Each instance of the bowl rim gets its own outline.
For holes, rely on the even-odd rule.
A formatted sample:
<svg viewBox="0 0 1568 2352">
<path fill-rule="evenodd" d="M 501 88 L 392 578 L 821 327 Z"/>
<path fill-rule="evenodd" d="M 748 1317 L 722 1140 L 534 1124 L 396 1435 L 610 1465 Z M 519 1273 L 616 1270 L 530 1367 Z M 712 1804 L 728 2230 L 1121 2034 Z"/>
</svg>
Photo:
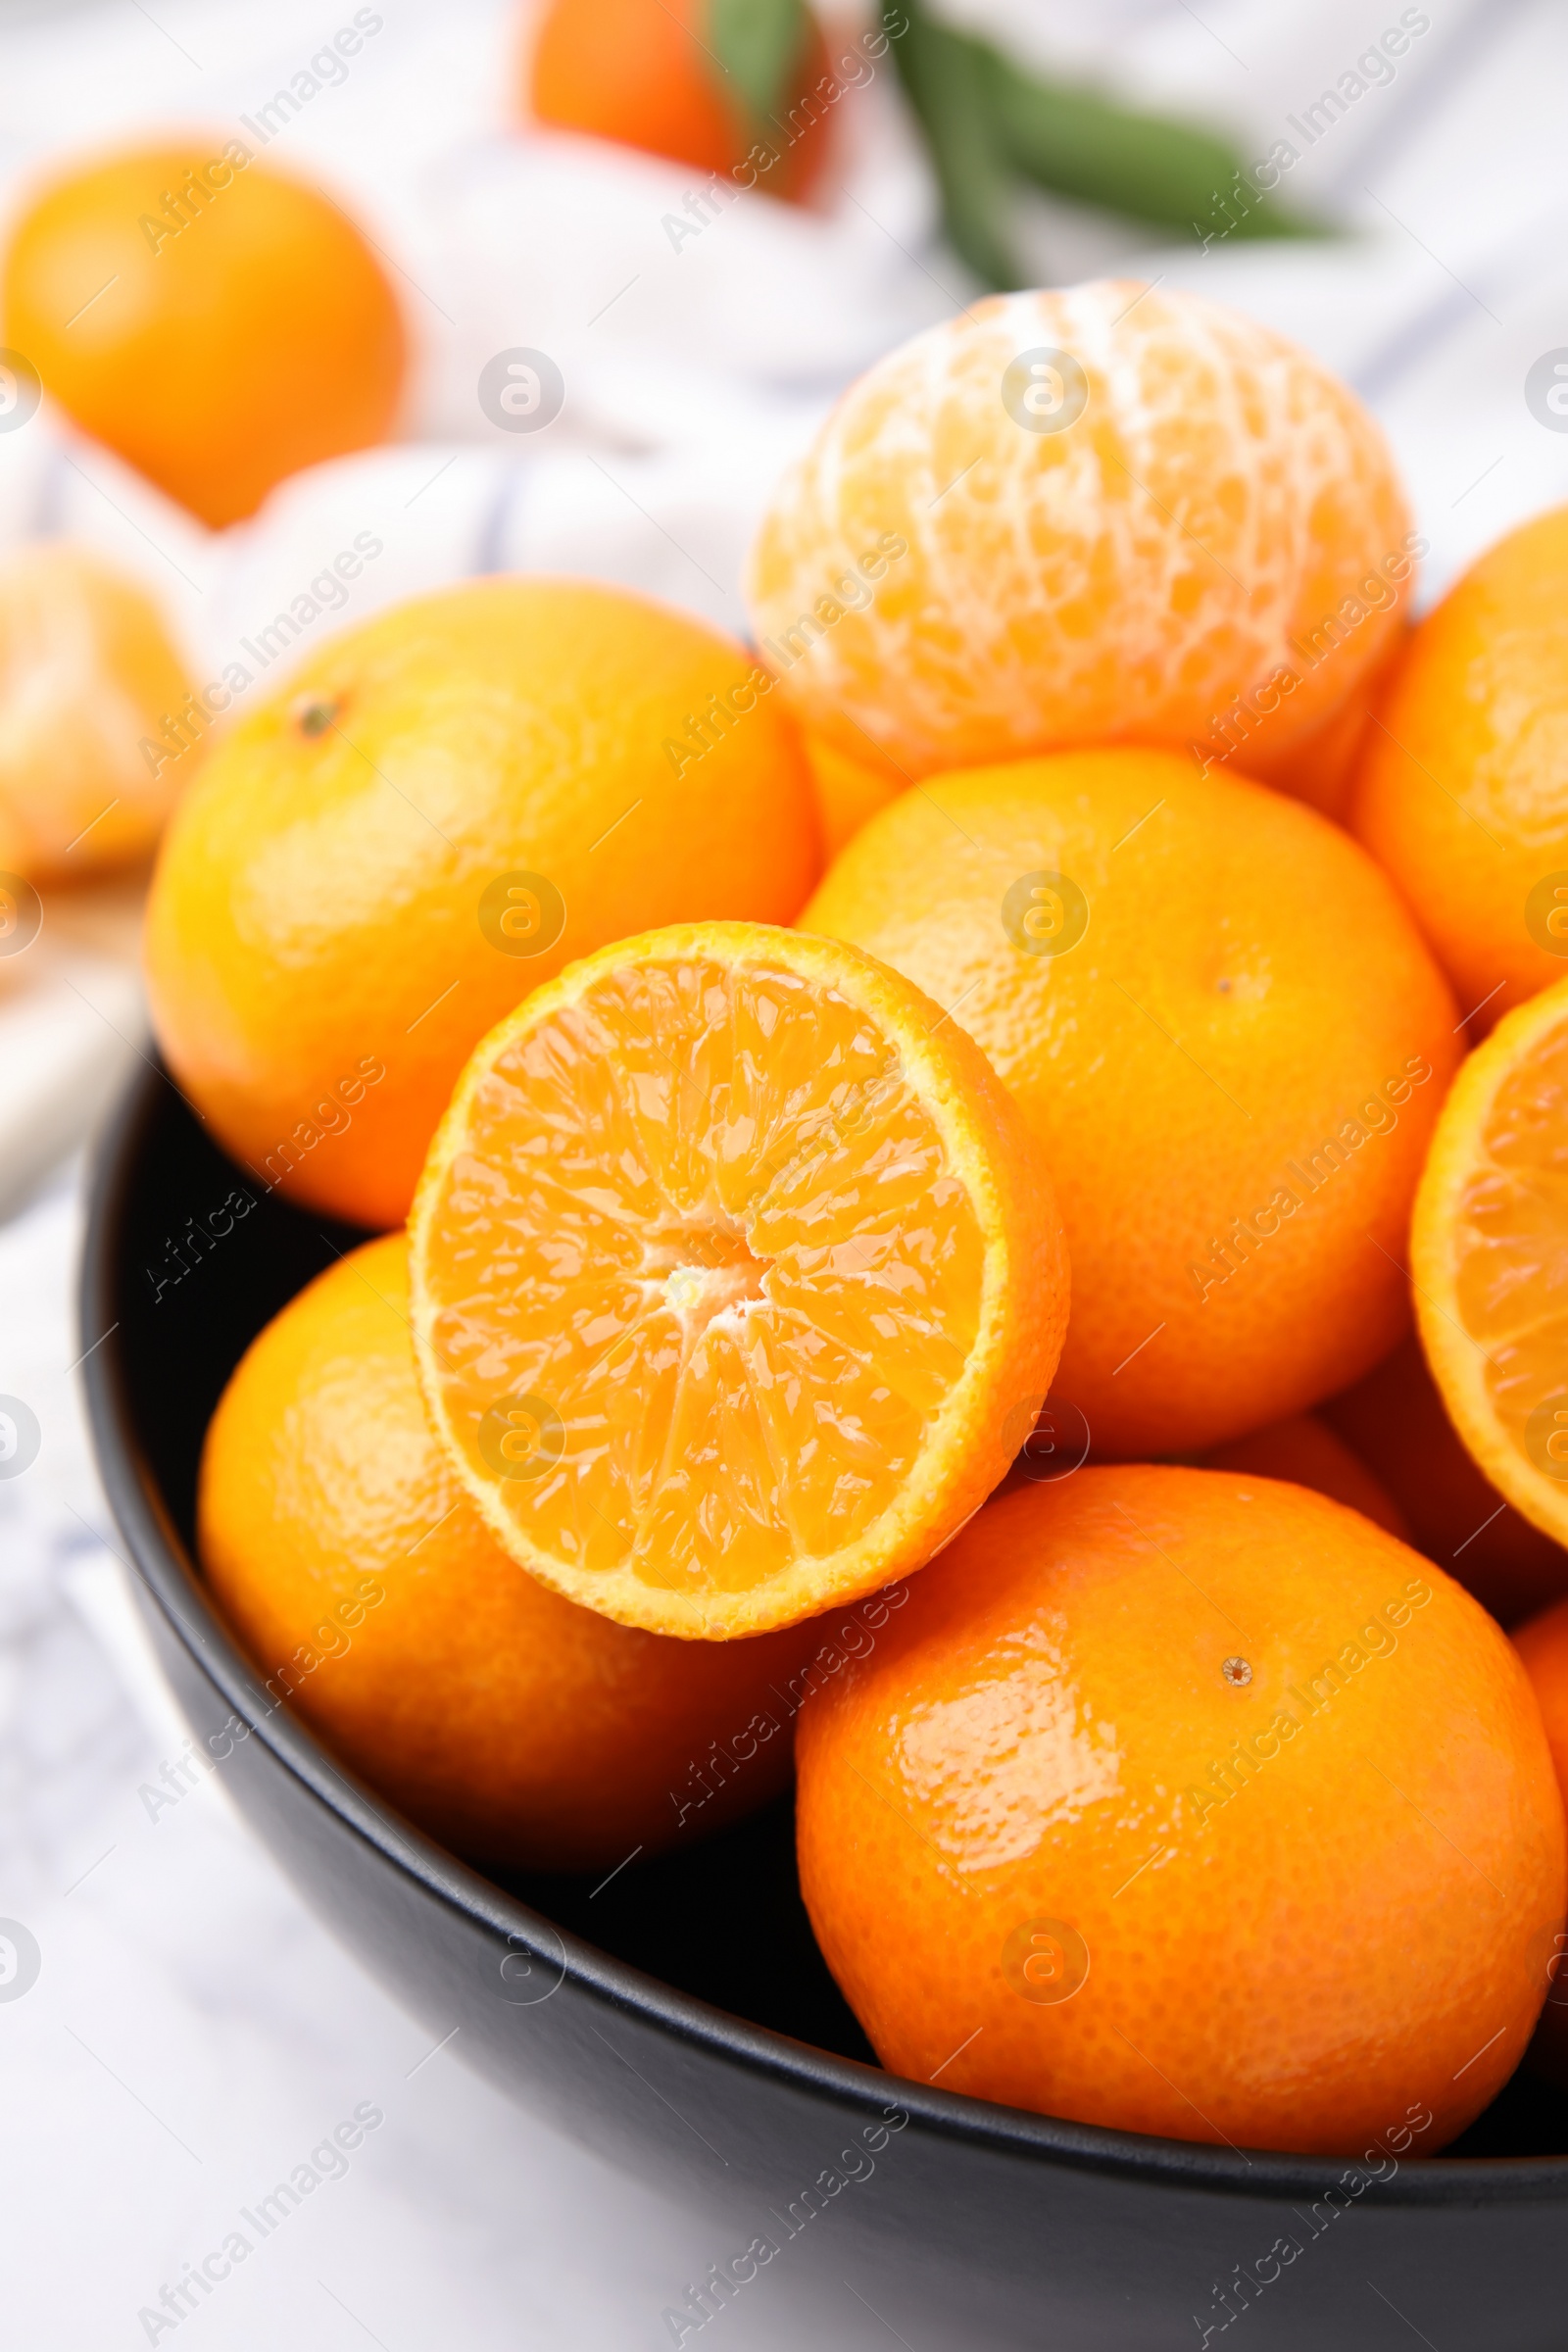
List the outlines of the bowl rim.
<svg viewBox="0 0 1568 2352">
<path fill-rule="evenodd" d="M 218 1616 L 132 1433 L 120 1321 L 118 1241 L 139 1157 L 168 1089 L 207 1127 L 160 1059 L 149 1054 L 102 1125 L 90 1153 L 78 1298 L 82 1380 L 95 1462 L 112 1514 L 130 1555 L 119 1555 L 195 1665 L 274 1759 L 349 1831 L 449 1910 L 557 1967 L 577 1986 L 699 2052 L 838 2103 L 868 2110 L 895 2104 L 929 2132 L 1012 2157 L 1171 2187 L 1313 2202 L 1367 2166 L 1355 2160 L 1181 2141 L 1060 2119 L 908 2081 L 757 2025 L 618 1960 L 526 1905 L 420 1832 L 331 1757 L 302 1721 L 277 1702 L 266 1702 L 257 1675 Z M 1381 2150 L 1396 2163 L 1391 2179 L 1369 2175 L 1383 2201 L 1427 2208 L 1568 2201 L 1568 2156 L 1411 2157 Z"/>
</svg>

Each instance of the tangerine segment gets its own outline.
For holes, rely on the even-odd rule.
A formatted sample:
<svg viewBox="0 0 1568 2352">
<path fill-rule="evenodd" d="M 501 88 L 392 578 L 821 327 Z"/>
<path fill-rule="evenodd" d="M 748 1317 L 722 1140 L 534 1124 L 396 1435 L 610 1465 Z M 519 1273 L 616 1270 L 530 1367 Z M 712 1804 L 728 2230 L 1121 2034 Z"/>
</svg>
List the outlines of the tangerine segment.
<svg viewBox="0 0 1568 2352">
<path fill-rule="evenodd" d="M 921 1566 L 1005 1474 L 1019 1419 L 1047 1390 L 1066 1327 L 1066 1251 L 1051 1184 L 1015 1110 L 974 1044 L 908 982 L 845 945 L 747 923 L 669 928 L 605 949 L 534 993 L 476 1049 L 433 1142 L 410 1225 L 416 1330 L 425 1396 L 465 1480 L 508 1552 L 545 1584 L 619 1621 L 691 1638 L 724 1639 L 788 1624 Z"/>
<path fill-rule="evenodd" d="M 1414 1212 L 1411 1258 L 1420 1333 L 1431 1369 L 1455 1428 L 1486 1476 L 1538 1529 L 1568 1544 L 1568 979 L 1515 1008 L 1464 1064 L 1441 1115 Z"/>
</svg>

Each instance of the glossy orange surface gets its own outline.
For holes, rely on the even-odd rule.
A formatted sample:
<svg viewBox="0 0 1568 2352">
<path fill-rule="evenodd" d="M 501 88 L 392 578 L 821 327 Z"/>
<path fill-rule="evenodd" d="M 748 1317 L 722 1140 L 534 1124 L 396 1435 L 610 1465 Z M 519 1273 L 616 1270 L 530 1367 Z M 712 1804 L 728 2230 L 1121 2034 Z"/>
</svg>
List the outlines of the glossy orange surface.
<svg viewBox="0 0 1568 2352">
<path fill-rule="evenodd" d="M 928 779 L 871 819 L 848 845 L 800 917 L 802 927 L 848 939 L 906 973 L 980 1043 L 1042 1145 L 1059 1197 L 1073 1264 L 1074 1305 L 1055 1394 L 1087 1416 L 1097 1452 L 1197 1452 L 1311 1405 L 1366 1371 L 1399 1339 L 1409 1313 L 1403 1255 L 1409 1208 L 1431 1130 L 1459 1053 L 1448 988 L 1386 876 L 1341 830 L 1285 796 L 1159 752 L 1125 749 L 1069 754 Z"/>
<path fill-rule="evenodd" d="M 1486 2106 L 1522 2057 L 1546 1991 L 1544 1966 L 1568 1889 L 1563 1810 L 1539 1706 L 1509 1641 L 1463 1589 L 1358 1515 L 1298 1488 L 1208 1470 L 1098 1467 L 992 1502 L 921 1577 L 875 1647 L 807 1702 L 797 1738 L 801 1880 L 818 1942 L 886 2067 L 914 2081 L 1064 2117 L 1187 2139 L 1356 2156 L 1402 2129 L 1431 2154 Z"/>
<path fill-rule="evenodd" d="M 601 1869 L 668 1845 L 689 1823 L 709 1830 L 773 1795 L 790 1775 L 790 1729 L 772 1683 L 785 1689 L 821 1628 L 720 1646 L 676 1642 L 612 1624 L 538 1586 L 496 1545 L 438 1446 L 419 1396 L 409 1326 L 406 1242 L 400 1233 L 362 1247 L 308 1286 L 251 1346 L 220 1402 L 204 1446 L 199 1508 L 201 1557 L 212 1587 L 277 1701 L 289 1700 L 341 1757 L 421 1826 L 466 1854 L 550 1868 Z"/>
<path fill-rule="evenodd" d="M 1513 1637 L 1541 1708 L 1564 1802 L 1568 1804 L 1568 1601 L 1564 1599 L 1532 1620 Z M 1568 2092 L 1568 1922 L 1565 1918 L 1547 1962 L 1548 1992 L 1531 2054 L 1531 2063 Z"/>
<path fill-rule="evenodd" d="M 698 619 L 612 586 L 536 577 L 479 581 L 400 605 L 323 645 L 267 704 L 248 712 L 209 760 L 165 842 L 150 900 L 146 957 L 155 1027 L 173 1072 L 231 1154 L 290 1197 L 373 1227 L 402 1222 L 431 1136 L 469 1052 L 496 1020 L 572 958 L 651 924 L 721 914 L 787 922 L 805 901 L 821 865 L 809 777 L 795 730 L 741 647 Z"/>
</svg>

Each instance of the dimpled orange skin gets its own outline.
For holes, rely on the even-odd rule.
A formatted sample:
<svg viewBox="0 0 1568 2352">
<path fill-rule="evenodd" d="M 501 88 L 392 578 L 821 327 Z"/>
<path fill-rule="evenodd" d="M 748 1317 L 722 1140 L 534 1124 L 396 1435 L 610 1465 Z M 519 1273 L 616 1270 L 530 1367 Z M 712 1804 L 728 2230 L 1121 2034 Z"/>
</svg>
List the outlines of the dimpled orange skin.
<svg viewBox="0 0 1568 2352">
<path fill-rule="evenodd" d="M 150 903 L 145 959 L 156 1030 L 172 1068 L 229 1152 L 296 1200 L 373 1228 L 402 1222 L 433 1131 L 471 1048 L 502 1015 L 568 961 L 647 924 L 723 914 L 789 922 L 812 886 L 820 863 L 809 777 L 792 724 L 767 697 L 677 773 L 665 743 L 686 740 L 686 718 L 753 674 L 742 648 L 699 620 L 609 585 L 540 578 L 476 582 L 400 606 L 327 643 L 214 752 L 165 840 Z M 564 904 L 564 928 L 542 953 L 514 954 L 479 922 L 482 893 L 516 873 L 545 877 Z"/>
<path fill-rule="evenodd" d="M 1521 1627 L 1513 1638 L 1539 1702 L 1564 1801 L 1568 1804 L 1568 1602 L 1566 1598 Z M 1547 1999 L 1531 2052 L 1531 2064 L 1568 2092 L 1568 1933 L 1563 1934 L 1551 1964 Z"/>
<path fill-rule="evenodd" d="M 804 52 L 776 123 L 753 124 L 724 76 L 707 32 L 708 0 L 553 0 L 532 41 L 527 71 L 529 108 L 536 121 L 614 140 L 717 174 L 738 173 L 737 186 L 755 185 L 772 196 L 805 200 L 828 160 L 832 116 L 816 106 L 792 143 L 787 137 L 792 109 L 807 90 L 818 89 L 829 58 L 819 23 L 809 15 Z M 779 155 L 777 164 L 764 169 L 754 151 L 760 140 Z"/>
<path fill-rule="evenodd" d="M 243 1357 L 210 1424 L 201 1470 L 198 1543 L 210 1585 L 265 1678 L 295 1660 L 293 1704 L 338 1754 L 424 1829 L 466 1854 L 548 1869 L 601 1870 L 738 1817 L 785 1786 L 791 1765 L 788 1725 L 746 1740 L 755 1715 L 781 1716 L 769 1683 L 788 1684 L 823 1627 L 721 1645 L 683 1643 L 617 1626 L 544 1590 L 499 1550 L 460 1487 L 423 1414 L 408 1325 L 407 1243 L 401 1234 L 382 1237 L 339 1260 L 288 1304 Z M 714 1740 L 728 1760 L 714 1770 Z"/>
<path fill-rule="evenodd" d="M 1192 294 L 1104 279 L 1060 292 L 1000 295 L 898 348 L 852 387 L 777 490 L 751 553 L 747 595 L 756 637 L 810 728 L 855 753 L 863 736 L 915 776 L 1091 742 L 1202 743 L 1219 760 L 1236 747 L 1250 773 L 1283 774 L 1375 666 L 1413 586 L 1410 518 L 1381 431 L 1350 392 L 1308 355 L 1257 322 Z M 1087 380 L 1087 406 L 1063 430 L 1027 430 L 1004 403 L 1004 373 L 1040 352 L 1070 355 Z M 896 543 L 872 598 L 852 587 L 847 611 L 834 585 Z"/>
<path fill-rule="evenodd" d="M 1053 1395 L 1087 1415 L 1097 1455 L 1197 1452 L 1316 1403 L 1387 1354 L 1409 1322 L 1403 1256 L 1408 1212 L 1429 1135 L 1458 1053 L 1450 996 L 1408 915 L 1380 870 L 1335 826 L 1284 796 L 1152 750 L 1077 753 L 932 779 L 874 817 L 843 851 L 799 921 L 853 942 L 910 977 L 978 1041 L 1043 1145 L 1063 1214 L 1073 1271 L 1073 1312 Z M 1051 871 L 1070 878 L 1087 900 L 1088 929 L 1066 953 L 1025 954 L 1003 927 L 1005 893 Z"/>
<path fill-rule="evenodd" d="M 1485 2107 L 1521 2058 L 1546 1988 L 1539 1961 L 1565 1900 L 1564 1816 L 1538 1706 L 1508 1641 L 1460 1587 L 1354 1513 L 1298 1488 L 1179 1467 L 1100 1467 L 992 1502 L 921 1578 L 877 1645 L 807 1701 L 797 1734 L 801 1883 L 819 1944 L 885 2067 L 913 2081 L 1075 2120 L 1180 2138 L 1356 2156 L 1419 2110 L 1432 2117 L 1418 2145 L 1430 2155 Z"/>
<path fill-rule="evenodd" d="M 331 199 L 260 160 L 234 164 L 247 142 L 216 130 L 184 147 L 140 149 L 76 168 L 43 189 L 16 226 L 0 281 L 2 339 L 26 354 L 50 395 L 80 424 L 214 528 L 251 514 L 273 485 L 306 466 L 384 440 L 399 409 L 406 363 L 406 335 L 392 286 L 359 228 Z M 166 213 L 165 196 L 182 197 L 185 219 Z"/>
<path fill-rule="evenodd" d="M 1419 624 L 1383 696 L 1353 790 L 1348 822 L 1396 882 L 1448 974 L 1465 1011 L 1480 1005 L 1477 1032 L 1568 971 L 1568 889 L 1555 898 L 1551 878 L 1568 883 L 1568 506 L 1535 517 L 1487 552 Z M 1530 920 L 1529 900 L 1540 885 L 1545 902 Z"/>
<path fill-rule="evenodd" d="M 1312 1414 L 1301 1414 L 1254 1432 L 1211 1452 L 1201 1466 L 1248 1476 L 1268 1478 L 1304 1487 L 1355 1510 L 1406 1544 L 1413 1543 L 1409 1527 L 1400 1509 L 1355 1453 L 1325 1422 Z"/>
</svg>

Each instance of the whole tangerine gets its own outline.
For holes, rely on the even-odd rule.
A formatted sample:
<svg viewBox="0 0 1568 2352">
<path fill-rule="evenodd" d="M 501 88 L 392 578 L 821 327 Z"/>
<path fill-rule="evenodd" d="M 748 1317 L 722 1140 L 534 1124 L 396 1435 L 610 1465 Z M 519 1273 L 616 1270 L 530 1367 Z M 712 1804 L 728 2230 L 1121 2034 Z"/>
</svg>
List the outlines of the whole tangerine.
<svg viewBox="0 0 1568 2352">
<path fill-rule="evenodd" d="M 276 483 L 302 467 L 383 440 L 399 410 L 406 365 L 406 334 L 392 286 L 363 232 L 335 201 L 257 156 L 247 140 L 215 132 L 205 145 L 139 148 L 61 172 L 32 200 L 14 230 L 0 281 L 4 340 L 24 354 L 54 400 L 78 423 L 213 528 L 249 516 Z"/>
<path fill-rule="evenodd" d="M 1509 1641 L 1464 1590 L 1359 1515 L 1294 1486 L 1174 1466 L 1098 1467 L 993 1501 L 912 1585 L 909 1601 L 871 1650 L 808 1698 L 797 1731 L 801 1884 L 819 1944 L 884 2066 L 910 2080 L 1087 2123 L 1185 2139 L 1321 2154 L 1359 2153 L 1419 2113 L 1423 2154 L 1446 2143 L 1486 2106 L 1522 2058 L 1547 1990 L 1544 1959 L 1563 1917 L 1568 1841 L 1541 1710 Z"/>
<path fill-rule="evenodd" d="M 1295 800 L 1164 752 L 1128 748 L 1064 754 L 931 778 L 873 816 L 841 852 L 799 922 L 854 943 L 907 975 L 982 1047 L 1043 1146 L 1067 1231 L 1074 1302 L 1054 1396 L 1086 1416 L 1097 1454 L 1196 1453 L 1308 1407 L 1368 1370 L 1408 1327 L 1405 1230 L 1429 1137 L 1459 1054 L 1451 998 L 1410 916 L 1381 871 L 1343 831 Z"/>
<path fill-rule="evenodd" d="M 801 6 L 794 56 L 786 62 L 776 106 L 763 113 L 751 103 L 725 69 L 713 38 L 711 0 L 552 0 L 533 37 L 526 65 L 528 110 L 539 122 L 605 137 L 797 202 L 808 197 L 827 159 L 832 121 L 822 92 L 829 57 L 821 28 L 811 9 Z"/>
<path fill-rule="evenodd" d="M 1325 1420 L 1314 1414 L 1299 1414 L 1258 1430 L 1206 1455 L 1202 1467 L 1299 1485 L 1356 1511 L 1406 1544 L 1413 1541 L 1403 1512 L 1365 1464 Z"/>
<path fill-rule="evenodd" d="M 155 1028 L 172 1070 L 227 1150 L 269 1186 L 354 1222 L 383 1229 L 404 1220 L 429 1141 L 470 1050 L 501 1016 L 571 959 L 649 925 L 725 915 L 791 921 L 820 868 L 811 784 L 794 726 L 742 648 L 702 621 L 610 585 L 532 577 L 472 582 L 398 606 L 328 642 L 213 751 L 165 839 L 149 903 L 146 962 Z"/>
<path fill-rule="evenodd" d="M 911 779 L 865 757 L 855 758 L 824 738 L 807 737 L 805 747 L 811 773 L 825 857 L 831 860 L 864 824 L 907 788 Z"/>
<path fill-rule="evenodd" d="M 619 1626 L 542 1588 L 501 1551 L 459 1483 L 423 1413 L 410 1334 L 406 1239 L 398 1233 L 360 1247 L 316 1278 L 255 1340 L 229 1381 L 207 1433 L 199 1481 L 199 1548 L 209 1583 L 276 1701 L 288 1700 L 338 1755 L 420 1826 L 466 1855 L 556 1870 L 603 1870 L 736 1818 L 788 1784 L 791 1717 L 803 1658 L 823 1639 L 822 1626 L 725 1644 L 686 1643 Z"/>
</svg>

